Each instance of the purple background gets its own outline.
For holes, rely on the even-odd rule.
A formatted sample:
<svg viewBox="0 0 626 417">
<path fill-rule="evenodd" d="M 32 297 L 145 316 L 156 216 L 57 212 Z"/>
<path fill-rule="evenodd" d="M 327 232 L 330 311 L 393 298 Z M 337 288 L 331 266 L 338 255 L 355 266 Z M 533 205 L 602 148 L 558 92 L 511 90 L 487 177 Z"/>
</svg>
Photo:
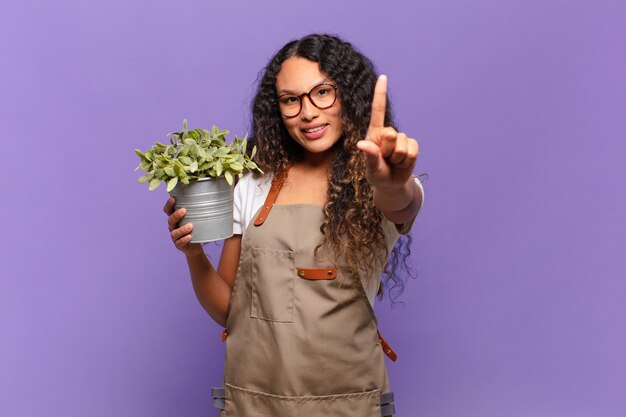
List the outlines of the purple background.
<svg viewBox="0 0 626 417">
<path fill-rule="evenodd" d="M 391 309 L 388 299 L 377 306 L 382 332 L 399 353 L 399 362 L 388 364 L 400 416 L 467 417 L 502 416 L 626 416 L 626 164 L 626 7 L 622 1 L 445 1 L 343 2 L 77 1 L 28 1 L 0 3 L 0 97 L 1 165 L 0 416 L 214 416 L 208 388 L 221 382 L 224 348 L 219 339 L 220 328 L 204 313 L 194 297 L 183 256 L 171 246 L 162 209 L 166 196 L 163 187 L 152 193 L 137 182 L 135 147 L 146 149 L 188 117 L 193 128 L 214 123 L 243 136 L 249 125 L 248 109 L 258 71 L 284 42 L 311 32 L 335 32 L 358 46 L 389 78 L 392 99 L 401 129 L 421 141 L 417 173 L 428 172 L 426 204 L 414 228 L 415 244 L 412 262 L 420 273 L 403 294 L 404 307 Z"/>
</svg>

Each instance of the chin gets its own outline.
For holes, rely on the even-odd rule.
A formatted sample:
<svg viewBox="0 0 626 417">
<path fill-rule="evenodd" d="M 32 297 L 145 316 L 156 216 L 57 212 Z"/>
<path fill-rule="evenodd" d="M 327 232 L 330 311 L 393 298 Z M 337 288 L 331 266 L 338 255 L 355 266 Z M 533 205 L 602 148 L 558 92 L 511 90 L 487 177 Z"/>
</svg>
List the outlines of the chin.
<svg viewBox="0 0 626 417">
<path fill-rule="evenodd" d="M 328 151 L 335 147 L 341 140 L 341 134 L 333 134 L 333 132 L 329 132 L 323 137 L 316 139 L 311 139 L 303 136 L 298 132 L 295 141 L 306 151 L 313 153 L 323 153 Z M 294 137 L 292 133 L 292 140 Z"/>
<path fill-rule="evenodd" d="M 308 140 L 304 142 L 300 142 L 300 146 L 307 152 L 315 154 L 320 154 L 332 151 L 336 149 L 340 142 L 338 138 L 337 140 L 328 141 L 326 140 L 320 140 L 312 141 Z"/>
</svg>

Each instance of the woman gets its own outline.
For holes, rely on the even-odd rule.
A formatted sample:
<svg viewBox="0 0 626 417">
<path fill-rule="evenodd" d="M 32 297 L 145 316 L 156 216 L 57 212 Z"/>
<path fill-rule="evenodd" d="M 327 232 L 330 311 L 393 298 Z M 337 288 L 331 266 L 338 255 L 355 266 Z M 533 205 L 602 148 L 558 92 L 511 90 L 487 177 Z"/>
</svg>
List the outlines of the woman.
<svg viewBox="0 0 626 417">
<path fill-rule="evenodd" d="M 193 225 L 176 226 L 185 214 L 184 208 L 174 211 L 174 201 L 170 198 L 165 207 L 172 239 L 178 249 L 185 253 L 197 299 L 214 320 L 223 326 L 227 345 L 224 387 L 214 391 L 215 403 L 227 416 L 385 416 L 394 412 L 381 345 L 386 346 L 378 333 L 372 306 L 386 261 L 400 234 L 407 233 L 422 204 L 423 190 L 412 174 L 418 152 L 418 142 L 394 130 L 387 104 L 386 76 L 376 77 L 371 62 L 347 43 L 330 35 L 311 35 L 287 44 L 272 58 L 266 68 L 253 103 L 252 144 L 257 145 L 256 163 L 266 172 L 264 176 L 245 175 L 235 187 L 234 236 L 225 241 L 217 270 L 212 266 L 199 244 L 190 244 Z"/>
</svg>

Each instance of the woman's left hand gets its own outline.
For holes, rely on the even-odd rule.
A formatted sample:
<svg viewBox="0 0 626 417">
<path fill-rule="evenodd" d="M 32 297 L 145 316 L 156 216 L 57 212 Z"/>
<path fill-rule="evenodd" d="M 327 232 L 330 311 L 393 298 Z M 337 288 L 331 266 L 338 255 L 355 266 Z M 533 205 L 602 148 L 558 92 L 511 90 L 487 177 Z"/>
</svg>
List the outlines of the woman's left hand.
<svg viewBox="0 0 626 417">
<path fill-rule="evenodd" d="M 413 175 L 413 169 L 415 165 L 419 149 L 417 140 L 408 137 L 403 133 L 397 132 L 393 127 L 384 127 L 387 93 L 387 79 L 386 75 L 381 75 L 378 79 L 375 87 L 370 120 L 366 138 L 358 142 L 357 147 L 366 154 L 366 178 L 371 185 L 377 188 L 398 188 L 404 186 Z"/>
</svg>

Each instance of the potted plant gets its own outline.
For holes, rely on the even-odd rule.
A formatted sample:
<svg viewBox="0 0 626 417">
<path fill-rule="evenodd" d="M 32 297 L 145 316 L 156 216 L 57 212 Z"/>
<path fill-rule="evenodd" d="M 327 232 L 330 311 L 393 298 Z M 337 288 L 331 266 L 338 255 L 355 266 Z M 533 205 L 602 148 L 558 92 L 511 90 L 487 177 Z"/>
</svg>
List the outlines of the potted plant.
<svg viewBox="0 0 626 417">
<path fill-rule="evenodd" d="M 189 130 L 185 118 L 182 131 L 169 133 L 170 145 L 158 142 L 150 149 L 145 152 L 134 149 L 141 161 L 137 169 L 142 168 L 147 173 L 138 179 L 138 183 L 149 183 L 149 190 L 154 190 L 165 182 L 167 191 L 176 199 L 176 209 L 183 207 L 187 213 L 179 226 L 193 222 L 192 244 L 220 240 L 232 236 L 233 212 L 233 185 L 235 176 L 240 177 L 245 170 L 260 170 L 253 160 L 256 150 L 255 146 L 249 155 L 246 153 L 247 135 L 243 139 L 235 137 L 230 144 L 226 143 L 227 130 L 220 130 L 214 125 L 211 130 L 196 129 Z"/>
</svg>

